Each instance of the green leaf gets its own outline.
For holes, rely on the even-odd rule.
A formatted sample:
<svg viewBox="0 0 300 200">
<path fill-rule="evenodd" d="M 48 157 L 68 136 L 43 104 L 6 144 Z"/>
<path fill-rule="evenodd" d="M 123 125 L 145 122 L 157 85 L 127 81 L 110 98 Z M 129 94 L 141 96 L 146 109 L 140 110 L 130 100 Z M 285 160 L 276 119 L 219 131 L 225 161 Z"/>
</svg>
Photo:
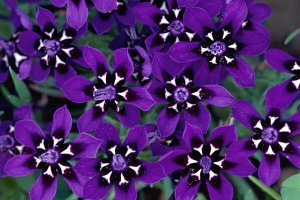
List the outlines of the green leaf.
<svg viewBox="0 0 300 200">
<path fill-rule="evenodd" d="M 297 29 L 293 31 L 293 32 L 288 35 L 284 42 L 285 45 L 289 44 L 292 40 L 296 38 L 300 33 L 300 28 Z"/>
<path fill-rule="evenodd" d="M 0 89 L 2 93 L 6 100 L 10 103 L 15 107 L 19 107 L 21 104 L 20 100 L 17 96 L 10 94 L 8 90 L 2 85 L 0 85 Z"/>
<path fill-rule="evenodd" d="M 282 199 L 285 200 L 292 200 L 299 199 L 300 195 L 300 174 L 298 174 L 293 176 L 292 176 L 288 178 L 288 179 L 284 181 L 282 185 L 281 190 Z"/>
<path fill-rule="evenodd" d="M 257 200 L 257 198 L 255 194 L 252 189 L 249 189 L 247 193 L 245 194 L 243 199 L 246 200 Z"/>
<path fill-rule="evenodd" d="M 31 103 L 31 95 L 29 90 L 25 83 L 21 80 L 20 80 L 16 77 L 16 73 L 11 69 L 10 70 L 11 76 L 17 93 L 19 97 L 21 104 Z"/>
</svg>

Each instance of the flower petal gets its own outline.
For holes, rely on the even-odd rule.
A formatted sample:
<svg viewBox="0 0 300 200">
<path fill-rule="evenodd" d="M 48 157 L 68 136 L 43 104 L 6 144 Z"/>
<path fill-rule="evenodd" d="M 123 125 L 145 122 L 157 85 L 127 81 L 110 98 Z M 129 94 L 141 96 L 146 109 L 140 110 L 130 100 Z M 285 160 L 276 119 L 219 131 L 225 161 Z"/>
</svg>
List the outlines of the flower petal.
<svg viewBox="0 0 300 200">
<path fill-rule="evenodd" d="M 112 185 L 104 186 L 99 184 L 99 177 L 93 177 L 93 178 L 86 182 L 85 187 L 84 185 L 83 195 L 84 199 L 104 199 L 105 197 L 108 193 L 112 187 Z"/>
<path fill-rule="evenodd" d="M 136 19 L 136 20 L 145 25 L 151 26 L 153 27 L 157 27 L 159 22 L 157 20 L 163 13 L 160 9 L 149 3 L 141 3 L 133 7 L 133 12 Z"/>
<path fill-rule="evenodd" d="M 288 67 L 287 65 L 289 61 L 296 61 L 296 58 L 295 58 L 291 56 L 287 53 L 279 49 L 269 49 L 266 53 L 266 59 L 268 63 L 272 68 L 277 70 L 281 72 L 291 73 L 290 72 L 290 70 L 286 67 Z"/>
<path fill-rule="evenodd" d="M 90 177 L 94 177 L 99 175 L 99 168 L 98 170 L 100 160 L 95 158 L 84 158 L 82 159 L 81 159 L 77 162 L 75 167 L 74 168 L 80 175 Z"/>
<path fill-rule="evenodd" d="M 75 0 L 77 1 L 72 0 L 68 0 L 67 3 L 67 14 L 66 12 L 67 21 L 69 25 L 77 30 L 78 30 L 87 22 L 88 16 L 88 10 L 85 0 Z"/>
<path fill-rule="evenodd" d="M 113 26 L 114 22 L 114 16 L 111 14 L 105 14 L 97 13 L 92 22 L 92 25 L 94 29 L 98 35 L 101 35 L 109 31 L 110 31 Z"/>
<path fill-rule="evenodd" d="M 119 133 L 117 129 L 114 125 L 109 124 L 109 123 L 108 123 L 103 122 L 99 123 L 95 131 L 95 136 L 101 140 L 102 140 L 102 142 L 101 146 L 100 146 L 103 151 L 106 151 L 107 142 L 112 142 L 117 144 L 121 144 L 121 139 L 120 141 Z"/>
<path fill-rule="evenodd" d="M 222 149 L 228 146 L 237 141 L 238 137 L 237 135 L 236 126 L 234 125 L 224 125 L 216 128 L 212 131 L 209 137 L 209 142 L 213 144 L 214 144 L 214 146 Z"/>
<path fill-rule="evenodd" d="M 147 184 L 153 184 L 158 182 L 164 178 L 166 176 L 163 169 L 159 163 L 160 162 L 155 162 L 153 163 L 144 161 L 143 164 L 144 169 L 145 167 L 145 173 L 141 176 L 137 177 L 136 180 L 143 182 Z"/>
<path fill-rule="evenodd" d="M 115 199 L 118 200 L 122 200 L 137 199 L 137 193 L 134 182 L 130 182 L 128 186 L 128 188 L 124 189 L 120 187 L 117 185 L 115 185 Z"/>
<path fill-rule="evenodd" d="M 113 52 L 114 56 L 113 66 L 115 71 L 116 72 L 117 72 L 119 76 L 124 77 L 125 77 L 126 80 L 130 80 L 131 75 L 132 75 L 134 70 L 132 61 L 127 48 L 122 48 Z"/>
<path fill-rule="evenodd" d="M 52 4 L 57 7 L 64 7 L 66 5 L 67 1 L 68 0 L 51 0 Z"/>
<path fill-rule="evenodd" d="M 40 199 L 47 200 L 52 200 L 54 197 L 56 193 L 57 187 L 57 176 L 56 176 L 53 178 L 52 178 L 47 175 L 40 175 L 36 182 L 34 184 L 31 188 L 29 193 L 30 197 L 31 200 L 42 200 Z"/>
<path fill-rule="evenodd" d="M 191 150 L 194 146 L 194 142 L 197 140 L 199 140 L 200 143 L 205 143 L 204 137 L 203 137 L 206 133 L 201 128 L 194 125 L 193 125 L 186 123 L 186 125 L 183 134 L 183 138 L 189 148 L 190 146 Z"/>
<path fill-rule="evenodd" d="M 234 99 L 234 98 L 224 87 L 216 85 L 203 85 L 205 86 L 201 86 L 201 88 L 204 88 L 205 92 L 208 92 L 209 96 L 209 98 L 203 99 L 203 101 L 209 104 L 222 107 L 229 106 L 233 103 Z"/>
<path fill-rule="evenodd" d="M 133 145 L 136 149 L 137 153 L 138 153 L 143 150 L 146 146 L 148 141 L 148 139 L 146 131 L 145 126 L 136 126 L 131 129 L 130 130 L 124 142 L 125 145 Z"/>
<path fill-rule="evenodd" d="M 95 157 L 102 142 L 102 140 L 96 138 L 86 133 L 82 133 L 77 137 L 71 142 L 70 141 L 71 146 L 71 150 L 75 156 L 73 157 L 76 158 L 90 158 Z"/>
<path fill-rule="evenodd" d="M 68 64 L 66 67 L 66 70 L 61 72 L 62 71 L 60 71 L 56 68 L 54 71 L 54 75 L 55 83 L 58 88 L 61 88 L 66 82 L 67 81 L 71 78 L 77 75 L 76 71 L 74 69 L 71 65 Z"/>
<path fill-rule="evenodd" d="M 72 126 L 72 118 L 71 114 L 66 106 L 66 105 L 56 110 L 53 116 L 52 130 L 51 131 L 52 136 L 53 136 L 58 139 L 66 139 L 68 136 L 71 130 Z"/>
<path fill-rule="evenodd" d="M 46 68 L 41 66 L 40 62 L 38 62 L 32 67 L 31 74 L 31 79 L 36 82 L 42 82 L 49 76 L 51 69 L 50 71 L 50 67 L 46 67 Z"/>
<path fill-rule="evenodd" d="M 253 155 L 258 151 L 252 147 L 250 147 L 248 143 L 249 143 L 252 138 L 251 136 L 244 138 L 237 141 L 229 146 L 226 153 L 226 158 L 231 161 L 237 161 L 237 162 L 242 159 L 248 158 Z"/>
<path fill-rule="evenodd" d="M 232 114 L 234 118 L 235 118 L 246 127 L 250 130 L 253 130 L 254 124 L 256 120 L 263 119 L 262 117 L 256 110 L 248 101 L 244 100 L 240 100 L 233 103 L 232 108 Z"/>
<path fill-rule="evenodd" d="M 26 104 L 28 105 L 24 105 L 19 107 L 15 109 L 13 115 L 14 121 L 27 120 L 31 120 L 32 118 L 32 104 Z"/>
<path fill-rule="evenodd" d="M 182 63 L 189 63 L 201 59 L 200 55 L 195 50 L 200 47 L 200 43 L 198 42 L 180 42 L 176 43 L 169 49 L 168 54 L 171 58 L 177 62 Z"/>
<path fill-rule="evenodd" d="M 22 121 L 18 121 L 15 125 L 15 136 L 18 142 L 19 142 L 24 145 L 33 149 L 36 149 L 36 146 L 38 146 L 42 139 L 45 137 L 44 133 L 40 127 L 36 123 L 36 122 L 29 120 L 20 120 Z"/>
<path fill-rule="evenodd" d="M 220 175 L 220 181 L 217 186 L 214 185 L 208 182 L 207 183 L 207 188 L 209 193 L 209 197 L 212 199 L 221 200 L 232 200 L 233 198 L 233 188 L 230 182 L 221 174 Z"/>
<path fill-rule="evenodd" d="M 253 165 L 248 159 L 242 158 L 237 161 L 232 163 L 232 167 L 231 167 L 228 169 L 224 169 L 225 172 L 233 175 L 243 177 L 247 177 L 253 174 L 256 170 L 256 169 Z M 227 157 L 227 154 L 225 160 L 230 161 L 230 156 Z"/>
<path fill-rule="evenodd" d="M 295 167 L 300 168 L 300 144 L 296 143 L 297 142 L 290 141 L 290 142 L 292 146 L 292 153 L 287 153 L 281 152 L 281 154 L 289 160 Z"/>
<path fill-rule="evenodd" d="M 85 183 L 87 179 L 87 178 L 81 176 L 75 171 L 71 168 L 66 170 L 68 171 L 62 176 L 64 180 L 68 185 L 70 189 L 71 189 L 73 193 L 80 197 L 84 196 L 83 195 L 83 188 Z"/>
<path fill-rule="evenodd" d="M 95 130 L 97 126 L 102 120 L 104 117 L 106 113 L 100 112 L 99 109 L 96 109 L 95 106 L 93 106 L 87 110 L 84 114 L 82 114 L 78 120 L 77 126 L 80 133 L 81 132 L 87 132 Z"/>
<path fill-rule="evenodd" d="M 280 155 L 278 154 L 276 154 L 275 158 L 269 158 L 269 155 L 268 157 L 264 154 L 263 153 L 261 160 L 261 161 L 258 172 L 259 179 L 264 183 L 269 186 L 273 184 L 279 179 L 281 170 L 280 165 Z"/>
<path fill-rule="evenodd" d="M 155 103 L 155 102 L 150 94 L 145 88 L 139 87 L 131 87 L 129 90 L 130 97 L 128 97 L 128 103 L 133 105 L 141 109 L 141 110 L 146 111 L 150 110 Z"/>
<path fill-rule="evenodd" d="M 188 183 L 188 180 L 189 176 L 187 175 L 179 182 L 175 189 L 175 199 L 195 199 L 197 196 L 198 190 L 200 186 L 201 182 L 199 182 L 195 184 L 190 186 Z"/>
<path fill-rule="evenodd" d="M 166 108 L 164 108 L 160 113 L 157 119 L 157 123 L 158 129 L 160 133 L 162 138 L 164 138 L 172 134 L 175 130 L 177 125 L 180 118 L 180 114 L 176 113 L 177 114 L 172 113 Z"/>
<path fill-rule="evenodd" d="M 34 47 L 35 46 L 35 42 L 39 39 L 40 39 L 40 35 L 36 34 L 35 32 L 29 31 L 25 31 L 20 33 L 18 38 L 19 38 L 18 46 L 21 51 L 28 56 L 32 56 L 35 55 L 36 51 Z"/>
<path fill-rule="evenodd" d="M 99 0 L 92 0 L 93 3 L 96 9 L 102 13 L 109 13 L 117 9 L 117 1 L 115 0 L 105 0 L 107 1 Z"/>
<path fill-rule="evenodd" d="M 10 159 L 6 163 L 4 171 L 10 176 L 17 177 L 26 176 L 35 172 L 36 170 L 35 166 L 32 166 L 31 162 L 32 160 L 33 155 L 17 155 L 15 156 L 14 156 Z"/>
<path fill-rule="evenodd" d="M 140 118 L 140 114 L 139 110 L 135 107 L 131 105 L 127 104 L 125 104 L 123 109 L 119 112 L 115 112 L 115 113 L 117 117 L 121 122 L 124 126 L 130 128 L 138 124 L 139 124 Z"/>
<path fill-rule="evenodd" d="M 38 7 L 36 18 L 36 20 L 38 24 L 39 25 L 41 30 L 44 30 L 45 26 L 49 24 L 53 25 L 54 27 L 56 23 L 54 15 L 48 10 L 41 7 Z"/>
<path fill-rule="evenodd" d="M 108 62 L 105 55 L 100 51 L 94 48 L 87 46 L 85 46 L 83 52 L 83 56 L 85 61 L 92 70 L 93 71 L 95 75 L 99 75 L 99 72 L 108 71 L 109 71 Z"/>
</svg>

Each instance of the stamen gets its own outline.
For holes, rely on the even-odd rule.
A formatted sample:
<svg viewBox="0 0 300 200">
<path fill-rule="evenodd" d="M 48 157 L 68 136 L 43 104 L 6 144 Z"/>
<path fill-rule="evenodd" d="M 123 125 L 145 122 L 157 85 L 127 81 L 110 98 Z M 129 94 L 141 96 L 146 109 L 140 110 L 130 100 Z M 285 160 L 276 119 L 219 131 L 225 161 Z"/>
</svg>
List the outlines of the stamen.
<svg viewBox="0 0 300 200">
<path fill-rule="evenodd" d="M 93 93 L 93 96 L 95 101 L 110 100 L 114 100 L 116 95 L 116 93 L 115 88 L 111 86 L 108 86 L 102 89 L 95 89 Z"/>
</svg>

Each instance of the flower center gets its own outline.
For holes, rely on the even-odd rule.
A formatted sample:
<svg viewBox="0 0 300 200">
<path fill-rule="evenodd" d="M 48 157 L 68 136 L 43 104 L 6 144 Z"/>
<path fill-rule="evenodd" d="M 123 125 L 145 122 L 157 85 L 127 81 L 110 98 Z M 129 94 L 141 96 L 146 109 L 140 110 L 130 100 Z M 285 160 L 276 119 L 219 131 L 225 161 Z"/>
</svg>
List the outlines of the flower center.
<svg viewBox="0 0 300 200">
<path fill-rule="evenodd" d="M 199 162 L 199 163 L 203 170 L 203 173 L 206 174 L 210 172 L 211 168 L 212 161 L 210 157 L 209 156 L 205 156 L 201 158 Z"/>
<path fill-rule="evenodd" d="M 179 102 L 184 102 L 188 99 L 189 95 L 189 92 L 187 88 L 183 87 L 180 87 L 176 89 L 174 93 L 175 100 Z"/>
<path fill-rule="evenodd" d="M 42 154 L 41 153 L 40 160 L 41 160 L 46 163 L 53 164 L 57 162 L 59 158 L 59 155 L 57 151 L 53 149 L 49 149 L 48 151 Z"/>
<path fill-rule="evenodd" d="M 268 143 L 273 143 L 277 141 L 278 139 L 278 131 L 272 127 L 268 127 L 270 128 L 267 128 L 262 131 L 262 135 L 261 138 Z"/>
<path fill-rule="evenodd" d="M 43 42 L 46 49 L 46 53 L 50 56 L 54 56 L 58 54 L 61 49 L 61 45 L 59 41 L 55 40 L 51 40 L 45 39 Z"/>
<path fill-rule="evenodd" d="M 14 138 L 9 135 L 3 135 L 1 136 L 0 137 L 0 150 L 3 149 L 9 149 L 13 147 L 15 142 Z"/>
<path fill-rule="evenodd" d="M 173 21 L 170 25 L 169 25 L 167 29 L 174 35 L 177 36 L 183 33 L 185 30 L 184 24 L 180 21 L 178 20 Z"/>
<path fill-rule="evenodd" d="M 212 54 L 216 56 L 220 56 L 221 55 L 226 51 L 226 47 L 224 43 L 219 41 L 214 42 L 209 48 L 211 53 Z"/>
<path fill-rule="evenodd" d="M 102 89 L 98 89 L 94 90 L 93 95 L 94 100 L 96 101 L 107 100 L 111 100 L 115 99 L 116 93 L 116 92 L 115 88 L 111 86 L 108 86 Z"/>
<path fill-rule="evenodd" d="M 116 155 L 113 155 L 112 164 L 113 169 L 117 171 L 120 171 L 124 170 L 127 166 L 127 164 L 125 160 L 122 155 L 118 154 L 114 154 Z"/>
</svg>

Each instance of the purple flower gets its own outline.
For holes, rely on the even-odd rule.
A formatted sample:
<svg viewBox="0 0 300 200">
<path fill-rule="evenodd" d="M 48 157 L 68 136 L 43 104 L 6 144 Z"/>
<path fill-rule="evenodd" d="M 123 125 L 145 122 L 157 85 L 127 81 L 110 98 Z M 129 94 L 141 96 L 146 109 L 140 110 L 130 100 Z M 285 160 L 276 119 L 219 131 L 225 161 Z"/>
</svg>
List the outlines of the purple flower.
<svg viewBox="0 0 300 200">
<path fill-rule="evenodd" d="M 11 121 L 3 121 L 0 126 L 0 177 L 6 176 L 6 172 L 5 174 L 4 169 L 6 163 L 12 156 L 16 155 L 25 154 L 30 150 L 26 148 L 16 140 L 15 135 L 15 124 L 17 121 L 24 120 L 31 120 L 32 118 L 32 105 L 25 105 L 16 109 L 13 114 L 13 120 Z"/>
<path fill-rule="evenodd" d="M 269 65 L 274 69 L 284 73 L 288 73 L 293 75 L 293 77 L 282 83 L 273 87 L 268 91 L 266 100 L 268 104 L 278 108 L 289 106 L 292 101 L 299 95 L 300 83 L 300 64 L 299 60 L 293 57 L 281 50 L 277 49 L 271 49 L 266 52 L 266 59 Z"/>
<path fill-rule="evenodd" d="M 78 119 L 78 129 L 81 131 L 90 131 L 95 130 L 99 122 L 106 114 L 109 109 L 113 110 L 119 120 L 127 127 L 131 127 L 139 123 L 140 115 L 137 107 L 144 111 L 146 111 L 150 109 L 154 103 L 154 101 L 146 89 L 141 87 L 130 87 L 126 84 L 130 81 L 134 71 L 132 60 L 131 60 L 127 49 L 121 49 L 114 51 L 114 61 L 112 64 L 114 71 L 110 72 L 108 63 L 105 56 L 99 50 L 89 47 L 85 47 L 84 52 L 83 51 L 85 61 L 92 70 L 97 79 L 96 83 L 84 77 L 76 76 L 70 79 L 62 88 L 67 98 L 76 103 L 83 103 L 91 101 L 96 103 Z"/>
<path fill-rule="evenodd" d="M 72 65 L 76 63 L 81 64 L 82 62 L 81 57 L 82 57 L 80 48 L 75 46 L 73 43 L 85 30 L 84 28 L 78 32 L 72 28 L 66 27 L 60 32 L 57 31 L 55 24 L 55 19 L 53 14 L 49 11 L 40 7 L 37 12 L 37 16 L 36 18 L 39 28 L 36 32 L 30 31 L 25 31 L 20 34 L 18 47 L 19 46 L 20 50 L 30 57 L 38 57 L 39 59 L 35 64 L 32 69 L 31 74 L 31 79 L 35 81 L 40 82 L 46 79 L 49 75 L 52 69 L 54 72 L 55 82 L 58 87 L 61 87 L 64 83 L 67 80 L 71 77 L 76 75 L 76 71 L 73 69 Z"/>
<path fill-rule="evenodd" d="M 88 181 L 87 181 L 84 187 L 83 196 L 86 199 L 104 199 L 107 193 L 114 187 L 116 200 L 125 199 L 137 199 L 137 194 L 134 182 L 138 181 L 150 184 L 156 183 L 165 177 L 165 174 L 159 162 L 150 162 L 142 160 L 138 158 L 139 153 L 147 146 L 147 136 L 145 127 L 141 126 L 137 126 L 131 129 L 128 134 L 123 143 L 121 141 L 117 129 L 112 125 L 105 123 L 100 123 L 96 131 L 96 137 L 102 140 L 101 150 L 103 151 L 104 155 L 99 158 L 81 159 L 77 164 L 75 168 L 81 175 L 92 178 Z"/>
<path fill-rule="evenodd" d="M 228 5 L 221 22 L 216 24 L 206 11 L 200 8 L 188 8 L 185 15 L 186 20 L 185 25 L 189 27 L 202 37 L 198 42 L 181 42 L 174 45 L 168 52 L 171 57 L 177 62 L 184 63 L 196 61 L 200 61 L 201 65 L 199 70 L 203 70 L 202 74 L 210 78 L 212 83 L 219 83 L 221 80 L 221 74 L 224 69 L 228 72 L 239 85 L 243 87 L 252 87 L 255 82 L 255 75 L 249 64 L 242 60 L 239 56 L 257 56 L 264 52 L 270 41 L 269 35 L 266 33 L 265 29 L 251 30 L 241 30 L 242 26 L 246 19 L 247 15 L 247 6 L 244 0 L 235 0 Z"/>
<path fill-rule="evenodd" d="M 64 180 L 69 186 L 72 191 L 78 196 L 82 196 L 83 185 L 85 181 L 73 168 L 73 167 L 70 163 L 71 160 L 78 159 L 82 157 L 90 158 L 95 156 L 98 149 L 101 143 L 101 141 L 85 133 L 81 133 L 77 138 L 70 142 L 66 142 L 72 126 L 72 120 L 71 115 L 65 106 L 56 111 L 53 117 L 53 123 L 51 133 L 52 134 L 46 135 L 34 121 L 28 120 L 23 120 L 16 123 L 15 128 L 15 136 L 18 142 L 26 147 L 31 149 L 31 154 L 16 155 L 7 162 L 5 170 L 8 175 L 14 177 L 25 176 L 41 169 L 42 173 L 30 190 L 30 198 L 33 200 L 37 200 L 41 199 L 50 200 L 54 198 L 56 192 L 58 175 L 61 175 Z"/>
<path fill-rule="evenodd" d="M 237 160 L 241 157 L 249 157 L 259 150 L 263 153 L 258 171 L 258 175 L 261 181 L 267 185 L 271 185 L 277 181 L 280 176 L 280 155 L 285 157 L 293 164 L 300 169 L 300 145 L 293 141 L 293 137 L 300 133 L 299 129 L 300 117 L 300 111 L 285 120 L 282 117 L 282 112 L 277 108 L 272 107 L 267 104 L 267 108 L 266 117 L 264 118 L 253 108 L 251 104 L 243 100 L 241 100 L 234 103 L 232 107 L 232 113 L 235 118 L 247 128 L 253 132 L 253 134 L 245 138 L 240 140 L 235 144 L 233 146 L 232 150 L 241 153 L 233 155 L 233 159 Z"/>
<path fill-rule="evenodd" d="M 166 137 L 173 133 L 180 119 L 183 120 L 191 124 L 200 126 L 203 130 L 207 130 L 210 120 L 210 114 L 206 107 L 202 105 L 202 102 L 222 107 L 231 105 L 234 99 L 234 97 L 223 87 L 216 85 L 206 85 L 201 82 L 201 79 L 196 79 L 200 74 L 195 73 L 194 69 L 188 69 L 181 72 L 184 67 L 168 58 L 165 53 L 156 53 L 153 65 L 153 72 L 157 79 L 158 80 L 153 80 L 149 89 L 157 104 L 165 105 L 165 108 L 160 113 L 157 119 L 157 126 L 162 138 Z"/>
<path fill-rule="evenodd" d="M 173 1 L 172 4 L 168 4 L 168 9 L 165 11 L 163 11 L 153 5 L 149 3 L 141 3 L 137 5 L 133 8 L 133 11 L 137 20 L 143 24 L 151 27 L 155 31 L 152 35 L 147 38 L 146 42 L 147 48 L 156 51 L 161 51 L 171 45 L 180 41 L 189 41 L 189 42 L 197 40 L 197 34 L 189 28 L 186 24 L 186 16 L 185 18 L 186 8 L 178 6 L 177 1 Z"/>
<path fill-rule="evenodd" d="M 233 197 L 233 188 L 229 181 L 225 178 L 224 173 L 232 174 L 237 176 L 246 177 L 252 174 L 256 170 L 246 156 L 237 161 L 231 159 L 233 154 L 238 154 L 238 151 L 228 152 L 228 151 L 237 139 L 237 133 L 234 125 L 225 126 L 221 126 L 213 130 L 206 142 L 204 136 L 205 132 L 201 128 L 187 124 L 186 125 L 183 135 L 183 139 L 187 145 L 186 151 L 174 151 L 162 157 L 160 162 L 167 174 L 173 173 L 173 175 L 176 179 L 177 185 L 174 192 L 175 199 L 195 199 L 199 189 L 202 185 L 206 186 L 209 194 L 210 199 L 219 200 L 231 200 Z"/>
<path fill-rule="evenodd" d="M 11 21 L 14 28 L 14 33 L 11 38 L 7 40 L 0 37 L 0 84 L 6 81 L 9 74 L 9 68 L 13 69 L 17 74 L 18 79 L 27 79 L 30 74 L 31 69 L 32 65 L 32 59 L 23 54 L 18 47 L 19 35 L 20 31 L 27 30 L 32 30 L 32 25 L 29 17 L 16 7 L 13 2 L 7 2 L 10 8 L 10 14 L 9 18 Z"/>
</svg>

